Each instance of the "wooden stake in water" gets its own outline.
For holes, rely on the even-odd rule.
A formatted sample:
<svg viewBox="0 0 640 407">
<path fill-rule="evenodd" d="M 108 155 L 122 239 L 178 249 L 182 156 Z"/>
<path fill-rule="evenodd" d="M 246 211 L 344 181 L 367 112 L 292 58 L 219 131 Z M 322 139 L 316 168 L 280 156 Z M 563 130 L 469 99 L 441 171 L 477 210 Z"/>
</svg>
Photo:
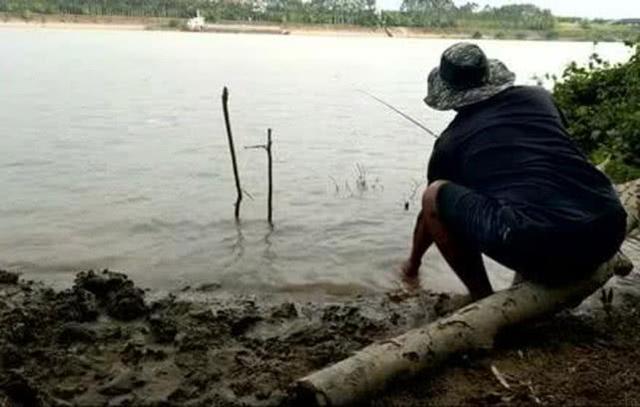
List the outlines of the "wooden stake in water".
<svg viewBox="0 0 640 407">
<path fill-rule="evenodd" d="M 240 211 L 240 205 L 243 197 L 237 165 L 234 143 L 231 128 L 228 109 L 228 103 L 229 93 L 227 87 L 223 87 L 222 100 L 223 110 L 228 139 L 236 187 L 237 193 L 237 197 L 235 205 L 235 217 L 236 221 L 239 221 Z"/>
<path fill-rule="evenodd" d="M 273 226 L 273 171 L 272 148 L 272 129 L 269 128 L 267 132 L 267 144 L 261 145 L 256 145 L 244 147 L 247 149 L 263 149 L 267 152 L 268 166 L 268 196 L 267 200 L 268 212 L 268 221 L 271 226 Z"/>
<path fill-rule="evenodd" d="M 272 129 L 269 128 L 268 131 L 266 148 L 268 160 L 268 221 L 271 226 L 273 226 L 273 208 L 272 204 L 273 196 L 273 181 L 272 148 Z"/>
</svg>

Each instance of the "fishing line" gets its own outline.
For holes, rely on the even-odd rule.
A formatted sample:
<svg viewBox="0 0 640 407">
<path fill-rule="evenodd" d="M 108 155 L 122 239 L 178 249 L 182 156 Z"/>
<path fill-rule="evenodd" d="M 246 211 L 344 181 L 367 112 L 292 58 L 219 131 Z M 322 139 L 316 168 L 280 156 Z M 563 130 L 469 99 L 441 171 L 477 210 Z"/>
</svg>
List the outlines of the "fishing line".
<svg viewBox="0 0 640 407">
<path fill-rule="evenodd" d="M 407 114 L 401 111 L 389 103 L 370 93 L 364 90 L 358 89 L 356 90 L 370 97 L 388 108 L 401 116 L 413 124 L 419 127 L 427 133 L 433 137 L 437 139 L 438 135 L 420 122 Z"/>
</svg>

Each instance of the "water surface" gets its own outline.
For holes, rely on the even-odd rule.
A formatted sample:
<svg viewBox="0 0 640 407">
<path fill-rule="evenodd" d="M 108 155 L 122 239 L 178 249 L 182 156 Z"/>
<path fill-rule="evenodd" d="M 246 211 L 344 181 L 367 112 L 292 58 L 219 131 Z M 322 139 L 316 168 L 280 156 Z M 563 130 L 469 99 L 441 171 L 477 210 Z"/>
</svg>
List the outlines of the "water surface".
<svg viewBox="0 0 640 407">
<path fill-rule="evenodd" d="M 109 268 L 126 271 L 145 286 L 171 288 L 216 281 L 229 288 L 350 292 L 356 289 L 386 289 L 393 283 L 388 274 L 407 253 L 419 196 L 415 187 L 424 182 L 426 161 L 435 140 L 357 90 L 367 90 L 400 107 L 436 131 L 442 131 L 452 116 L 427 109 L 423 104 L 427 75 L 451 40 L 229 35 L 206 35 L 166 32 L 73 31 L 0 29 L 0 125 L 3 131 L 0 140 L 0 266 L 25 272 L 28 276 L 60 282 L 68 281 L 73 272 L 87 268 Z M 595 48 L 591 43 L 480 41 L 490 56 L 504 60 L 518 75 L 518 83 L 533 83 L 533 75 L 559 74 L 570 60 L 585 61 Z M 233 222 L 234 186 L 219 97 L 226 84 L 231 90 L 230 106 L 243 186 L 252 196 L 243 203 L 240 227 Z M 264 143 L 268 127 L 274 130 L 275 176 L 275 229 L 266 224 L 266 156 L 261 150 L 243 150 L 243 146 Z M 425 285 L 437 289 L 461 289 L 437 253 L 430 253 L 425 262 Z M 598 52 L 614 60 L 622 60 L 630 54 L 621 44 L 598 45 Z M 510 275 L 491 264 L 497 283 L 504 283 Z M 356 187 L 359 175 L 366 179 L 366 189 Z"/>
</svg>

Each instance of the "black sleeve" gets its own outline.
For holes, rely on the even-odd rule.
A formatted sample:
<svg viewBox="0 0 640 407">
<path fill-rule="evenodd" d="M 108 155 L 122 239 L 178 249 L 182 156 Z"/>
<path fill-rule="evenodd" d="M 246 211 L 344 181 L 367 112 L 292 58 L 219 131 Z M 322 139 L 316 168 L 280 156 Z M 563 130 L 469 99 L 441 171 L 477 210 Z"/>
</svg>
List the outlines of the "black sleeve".
<svg viewBox="0 0 640 407">
<path fill-rule="evenodd" d="M 428 184 L 430 184 L 437 180 L 451 180 L 452 176 L 450 166 L 450 160 L 447 159 L 445 149 L 436 142 L 429 161 L 427 176 Z"/>
</svg>

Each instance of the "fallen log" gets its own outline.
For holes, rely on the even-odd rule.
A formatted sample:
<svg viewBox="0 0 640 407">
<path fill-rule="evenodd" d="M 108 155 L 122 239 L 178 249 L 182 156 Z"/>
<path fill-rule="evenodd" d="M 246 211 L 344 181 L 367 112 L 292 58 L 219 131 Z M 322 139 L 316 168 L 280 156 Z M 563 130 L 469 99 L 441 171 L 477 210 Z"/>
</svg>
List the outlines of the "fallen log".
<svg viewBox="0 0 640 407">
<path fill-rule="evenodd" d="M 454 354 L 479 349 L 491 348 L 497 333 L 507 327 L 555 313 L 566 307 L 577 304 L 599 289 L 614 275 L 628 275 L 634 266 L 624 255 L 616 255 L 613 259 L 603 265 L 589 277 L 568 287 L 558 288 L 549 288 L 530 282 L 525 282 L 495 294 L 461 309 L 450 316 L 432 323 L 422 328 L 412 330 L 396 338 L 371 345 L 345 360 L 298 380 L 292 387 L 296 405 L 315 406 L 338 406 L 353 405 L 384 389 L 394 380 L 408 378 L 436 366 Z"/>
<path fill-rule="evenodd" d="M 628 214 L 627 221 L 627 235 L 629 235 L 632 231 L 640 226 L 640 180 L 636 179 L 627 183 L 616 185 L 616 189 L 623 205 Z"/>
<path fill-rule="evenodd" d="M 587 278 L 568 287 L 552 288 L 539 285 L 532 282 L 524 282 L 465 307 L 446 318 L 434 322 L 424 327 L 412 330 L 398 337 L 371 345 L 345 360 L 302 378 L 293 384 L 292 390 L 296 405 L 337 406 L 352 405 L 381 391 L 394 380 L 408 378 L 438 365 L 453 354 L 480 349 L 491 348 L 496 335 L 505 328 L 552 314 L 581 302 L 605 284 L 613 275 L 626 276 L 634 269 L 632 264 L 623 254 L 618 254 Z M 628 215 L 627 236 L 640 225 L 640 179 L 616 187 Z"/>
</svg>

